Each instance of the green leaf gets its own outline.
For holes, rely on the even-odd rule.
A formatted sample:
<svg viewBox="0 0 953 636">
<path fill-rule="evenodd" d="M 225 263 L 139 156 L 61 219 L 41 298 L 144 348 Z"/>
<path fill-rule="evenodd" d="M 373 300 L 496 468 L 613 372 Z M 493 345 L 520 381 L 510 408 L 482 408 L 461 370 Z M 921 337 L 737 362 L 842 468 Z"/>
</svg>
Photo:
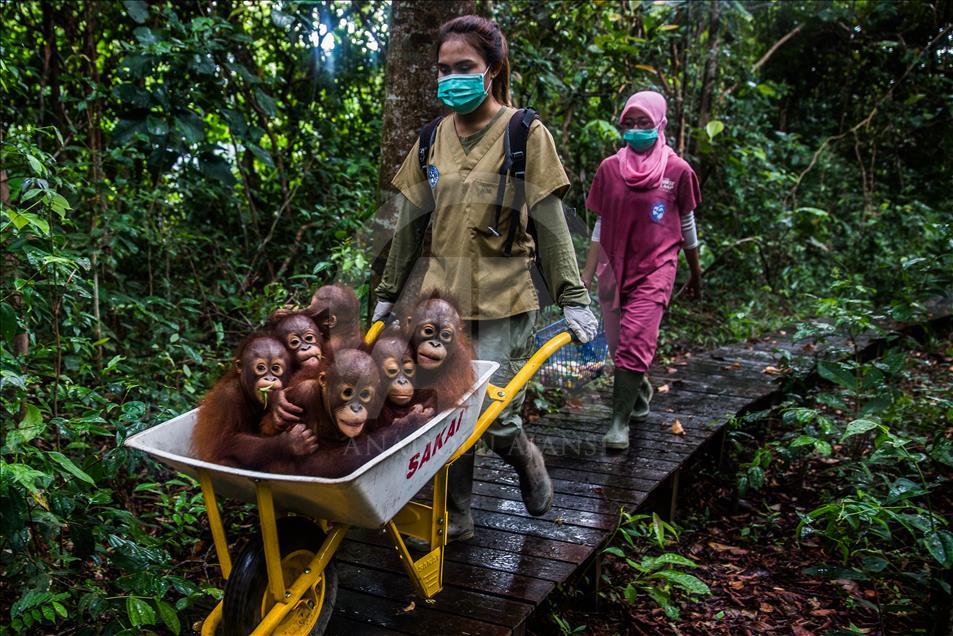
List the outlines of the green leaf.
<svg viewBox="0 0 953 636">
<path fill-rule="evenodd" d="M 32 155 L 28 154 L 26 156 L 27 160 L 33 171 L 37 174 L 41 176 L 46 176 L 46 169 L 40 161 Z"/>
<path fill-rule="evenodd" d="M 709 140 L 713 140 L 716 135 L 720 134 L 724 130 L 725 126 L 723 122 L 719 120 L 711 120 L 706 124 L 705 128 L 707 135 L 708 133 Z"/>
<path fill-rule="evenodd" d="M 141 44 L 146 45 L 154 44 L 157 40 L 157 39 L 152 30 L 147 27 L 138 27 L 133 32 L 135 37 Z"/>
<path fill-rule="evenodd" d="M 630 583 L 626 585 L 624 591 L 624 595 L 627 601 L 631 603 L 635 603 L 638 597 L 638 593 L 635 587 Z"/>
<path fill-rule="evenodd" d="M 709 587 L 702 581 L 693 575 L 672 570 L 664 570 L 654 573 L 648 578 L 654 578 L 666 580 L 683 589 L 687 592 L 691 594 L 707 595 L 711 593 Z"/>
<path fill-rule="evenodd" d="M 41 609 L 43 617 L 50 622 L 55 622 L 56 618 L 55 611 L 51 605 L 44 605 Z"/>
<path fill-rule="evenodd" d="M 606 554 L 611 554 L 621 558 L 625 558 L 624 552 L 618 547 L 613 546 L 607 548 L 602 551 Z"/>
<path fill-rule="evenodd" d="M 18 425 L 18 430 L 21 442 L 28 442 L 40 435 L 45 427 L 40 409 L 36 405 L 28 404 L 23 418 Z"/>
<path fill-rule="evenodd" d="M 162 119 L 153 115 L 149 115 L 146 120 L 146 127 L 149 133 L 156 136 L 163 136 L 167 134 L 169 130 L 168 124 Z"/>
<path fill-rule="evenodd" d="M 126 607 L 128 618 L 134 627 L 154 624 L 156 620 L 155 612 L 151 605 L 141 599 L 131 596 L 126 598 Z"/>
<path fill-rule="evenodd" d="M 927 536 L 924 540 L 925 545 L 930 553 L 942 567 L 947 568 L 953 567 L 953 534 L 945 530 L 937 530 Z"/>
<path fill-rule="evenodd" d="M 15 310 L 8 304 L 4 302 L 0 302 L 0 335 L 4 342 L 12 343 L 15 336 L 19 331 L 17 318 Z"/>
<path fill-rule="evenodd" d="M 791 442 L 789 445 L 790 448 L 796 448 L 806 446 L 814 445 L 817 440 L 813 437 L 805 435 L 801 435 Z"/>
<path fill-rule="evenodd" d="M 48 222 L 44 219 L 32 213 L 22 213 L 21 216 L 43 236 L 48 236 L 50 232 L 50 227 Z"/>
<path fill-rule="evenodd" d="M 856 419 L 849 423 L 840 441 L 842 441 L 852 436 L 865 433 L 868 431 L 878 428 L 880 426 L 880 422 L 869 419 Z"/>
<path fill-rule="evenodd" d="M 137 23 L 141 24 L 147 21 L 149 17 L 149 12 L 147 3 L 143 0 L 123 0 L 122 4 L 123 4 L 129 16 Z"/>
<path fill-rule="evenodd" d="M 256 99 L 261 107 L 269 117 L 274 117 L 277 113 L 277 104 L 275 100 L 261 90 L 256 88 L 255 93 Z"/>
<path fill-rule="evenodd" d="M 174 634 L 178 635 L 181 631 L 181 625 L 176 611 L 169 603 L 157 598 L 154 600 L 160 616 L 163 622 Z"/>
<path fill-rule="evenodd" d="M 698 567 L 695 563 L 686 557 L 673 553 L 664 553 L 657 556 L 647 556 L 642 559 L 641 564 L 643 568 L 649 569 L 653 569 L 662 564 L 670 564 L 681 565 L 689 567 Z"/>
<path fill-rule="evenodd" d="M 231 166 L 227 160 L 211 153 L 205 153 L 200 158 L 199 166 L 201 171 L 205 176 L 223 183 L 227 185 L 231 185 L 235 183 L 235 178 L 231 171 Z"/>
<path fill-rule="evenodd" d="M 883 571 L 889 564 L 887 560 L 878 556 L 868 556 L 863 558 L 862 563 L 863 570 L 867 572 L 876 573 Z"/>
<path fill-rule="evenodd" d="M 43 472 L 37 470 L 25 464 L 15 463 L 11 464 L 3 463 L 0 459 L 0 480 L 7 482 L 11 481 L 17 483 L 30 493 L 35 494 L 41 490 L 41 487 L 37 485 L 37 481 L 45 482 L 49 482 L 49 475 Z"/>
<path fill-rule="evenodd" d="M 50 451 L 47 455 L 68 472 L 74 476 L 92 485 L 95 485 L 95 481 L 86 473 L 74 464 L 71 460 L 61 453 L 54 451 Z"/>
<path fill-rule="evenodd" d="M 831 444 L 823 440 L 816 440 L 814 445 L 815 449 L 818 454 L 824 457 L 830 456 L 832 452 L 832 448 Z"/>
<path fill-rule="evenodd" d="M 819 375 L 826 380 L 847 388 L 852 389 L 856 389 L 856 379 L 852 373 L 842 364 L 835 362 L 822 360 L 817 363 L 817 370 Z"/>
<path fill-rule="evenodd" d="M 861 416 L 874 415 L 883 411 L 893 404 L 893 398 L 889 395 L 881 395 L 870 400 L 861 408 L 860 413 Z"/>
</svg>

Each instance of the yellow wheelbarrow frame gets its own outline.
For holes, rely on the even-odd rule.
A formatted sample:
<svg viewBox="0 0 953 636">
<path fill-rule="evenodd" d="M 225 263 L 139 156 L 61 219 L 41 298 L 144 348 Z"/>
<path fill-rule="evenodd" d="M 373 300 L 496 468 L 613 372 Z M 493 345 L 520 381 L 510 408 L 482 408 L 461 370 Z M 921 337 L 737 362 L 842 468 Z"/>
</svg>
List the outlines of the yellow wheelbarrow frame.
<svg viewBox="0 0 953 636">
<path fill-rule="evenodd" d="M 410 501 L 384 526 L 418 594 L 429 599 L 442 590 L 447 519 L 446 500 L 449 467 L 461 456 L 473 447 L 503 410 L 536 372 L 557 350 L 571 341 L 570 333 L 564 332 L 545 342 L 504 388 L 488 384 L 486 396 L 491 402 L 480 415 L 472 433 L 433 477 L 433 505 Z M 324 541 L 309 563 L 293 581 L 285 580 L 278 537 L 277 518 L 271 487 L 267 482 L 260 481 L 255 484 L 257 504 L 268 582 L 267 589 L 273 602 L 252 634 L 258 636 L 272 634 L 299 604 L 308 591 L 320 585 L 324 570 L 339 547 L 350 526 L 329 520 L 317 520 L 326 533 Z M 228 579 L 232 569 L 232 562 L 211 476 L 208 470 L 199 468 L 198 475 L 216 551 L 223 578 Z M 201 630 L 202 636 L 212 636 L 222 621 L 223 601 L 220 601 L 204 621 Z M 431 551 L 415 560 L 404 542 L 403 534 L 429 542 Z M 368 344 L 373 343 L 385 327 L 379 322 L 372 325 L 365 338 Z M 315 604 L 319 612 L 324 602 L 322 585 Z"/>
</svg>

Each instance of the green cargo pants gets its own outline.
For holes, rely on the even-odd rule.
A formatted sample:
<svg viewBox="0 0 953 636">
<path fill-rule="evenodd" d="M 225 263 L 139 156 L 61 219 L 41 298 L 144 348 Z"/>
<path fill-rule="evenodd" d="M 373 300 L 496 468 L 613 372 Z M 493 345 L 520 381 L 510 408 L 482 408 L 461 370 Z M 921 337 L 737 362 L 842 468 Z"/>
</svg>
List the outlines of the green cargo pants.
<svg viewBox="0 0 953 636">
<path fill-rule="evenodd" d="M 500 319 L 472 321 L 468 323 L 474 348 L 475 359 L 499 362 L 500 366 L 491 378 L 491 382 L 503 388 L 523 366 L 533 353 L 534 343 L 533 337 L 535 324 L 538 312 L 535 310 Z M 512 401 L 500 414 L 494 423 L 489 426 L 482 440 L 498 454 L 506 455 L 521 431 L 523 422 L 520 414 L 525 398 L 525 387 L 517 393 Z M 487 398 L 483 406 L 484 410 L 491 400 Z"/>
</svg>

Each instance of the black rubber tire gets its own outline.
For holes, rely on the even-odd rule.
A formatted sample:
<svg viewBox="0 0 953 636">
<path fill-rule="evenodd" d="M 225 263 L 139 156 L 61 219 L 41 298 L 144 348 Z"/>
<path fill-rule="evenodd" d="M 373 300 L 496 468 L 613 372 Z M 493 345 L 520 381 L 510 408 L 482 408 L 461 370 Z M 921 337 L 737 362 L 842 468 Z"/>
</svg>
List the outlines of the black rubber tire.
<svg viewBox="0 0 953 636">
<path fill-rule="evenodd" d="M 262 620 L 261 607 L 263 595 L 267 592 L 267 572 L 262 540 L 259 533 L 244 549 L 235 562 L 224 589 L 222 627 L 224 636 L 248 636 Z M 300 550 L 310 550 L 317 553 L 326 535 L 318 525 L 302 517 L 285 517 L 277 521 L 279 541 L 282 557 Z M 322 607 L 317 621 L 309 633 L 312 636 L 323 634 L 331 618 L 338 588 L 337 574 L 332 560 L 324 569 L 325 591 Z"/>
</svg>

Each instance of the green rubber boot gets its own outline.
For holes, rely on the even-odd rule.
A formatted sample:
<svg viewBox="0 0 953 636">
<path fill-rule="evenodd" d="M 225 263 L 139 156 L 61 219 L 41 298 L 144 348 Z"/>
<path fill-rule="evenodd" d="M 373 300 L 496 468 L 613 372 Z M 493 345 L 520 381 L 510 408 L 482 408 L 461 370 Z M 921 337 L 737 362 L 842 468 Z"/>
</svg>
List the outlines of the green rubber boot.
<svg viewBox="0 0 953 636">
<path fill-rule="evenodd" d="M 603 438 L 605 449 L 624 450 L 629 447 L 629 422 L 633 414 L 633 408 L 643 395 L 644 374 L 616 368 L 613 383 L 613 417 L 608 431 Z M 645 401 L 644 409 L 646 417 L 648 412 L 648 400 Z"/>
<path fill-rule="evenodd" d="M 650 412 L 650 403 L 654 394 L 654 389 L 647 376 L 643 374 L 643 378 L 639 390 L 639 394 L 632 411 L 632 416 L 631 421 L 640 422 L 646 421 Z"/>
</svg>

